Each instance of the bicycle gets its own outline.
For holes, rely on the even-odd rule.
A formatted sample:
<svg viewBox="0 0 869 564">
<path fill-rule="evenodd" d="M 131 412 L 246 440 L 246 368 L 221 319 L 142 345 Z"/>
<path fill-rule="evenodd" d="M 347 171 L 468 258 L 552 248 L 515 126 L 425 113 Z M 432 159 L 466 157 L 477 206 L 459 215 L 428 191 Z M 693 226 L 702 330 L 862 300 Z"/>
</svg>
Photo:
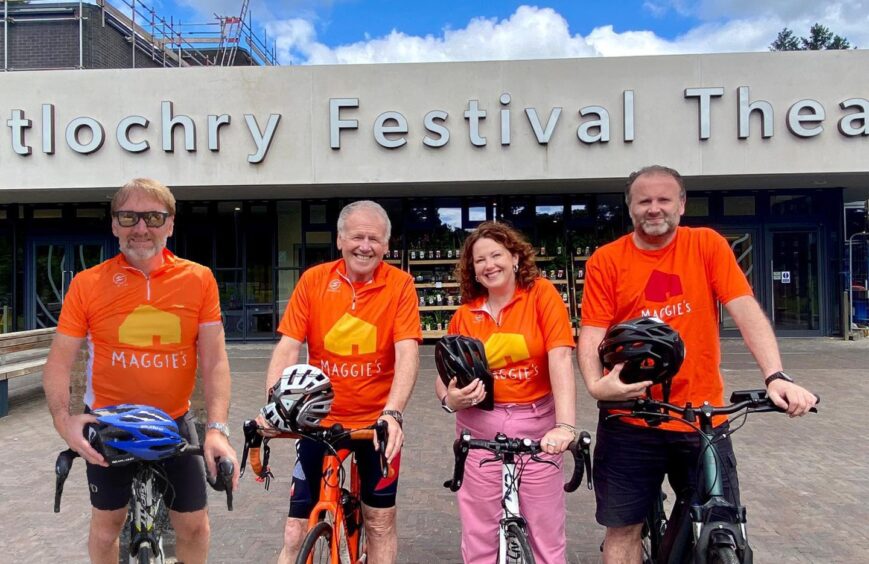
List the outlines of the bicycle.
<svg viewBox="0 0 869 564">
<path fill-rule="evenodd" d="M 664 420 L 683 421 L 690 430 L 699 434 L 704 445 L 698 461 L 698 491 L 679 492 L 669 517 L 664 508 L 665 494 L 661 490 L 650 508 L 642 529 L 644 564 L 693 562 L 697 564 L 752 564 L 753 555 L 747 536 L 746 507 L 733 503 L 724 496 L 723 469 L 716 445 L 719 439 L 712 424 L 712 416 L 740 414 L 744 421 L 729 434 L 741 428 L 748 413 L 784 412 L 772 403 L 763 389 L 733 391 L 729 405 L 715 408 L 707 402 L 697 408 L 690 403 L 680 406 L 648 398 L 626 401 L 598 401 L 598 407 L 603 410 L 625 410 L 625 412 L 607 414 L 606 419 L 629 417 L 642 418 L 650 422 Z"/>
<path fill-rule="evenodd" d="M 522 475 L 528 461 L 522 458 L 527 455 L 534 462 L 556 465 L 554 461 L 544 460 L 538 456 L 542 451 L 539 441 L 526 438 L 510 438 L 499 432 L 493 440 L 473 439 L 467 429 L 463 429 L 453 446 L 455 465 L 452 479 L 445 482 L 443 486 L 456 493 L 462 486 L 466 459 L 470 449 L 484 449 L 492 453 L 495 457 L 481 461 L 480 465 L 502 461 L 502 518 L 499 524 L 499 563 L 517 563 L 532 564 L 536 561 L 532 552 L 525 520 L 521 514 L 519 504 L 519 493 Z M 588 489 L 592 489 L 591 476 L 590 434 L 582 430 L 578 439 L 570 443 L 568 450 L 573 455 L 574 463 L 571 479 L 564 485 L 564 492 L 574 492 L 582 481 L 584 471 L 587 475 Z"/>
<path fill-rule="evenodd" d="M 388 425 L 383 421 L 378 421 L 374 425 L 360 429 L 346 429 L 339 424 L 304 432 L 292 433 L 280 433 L 267 439 L 260 434 L 261 429 L 255 420 L 247 420 L 243 426 L 245 444 L 242 460 L 242 473 L 249 455 L 251 467 L 258 479 L 264 481 L 267 490 L 272 474 L 268 466 L 269 454 L 268 441 L 272 438 L 307 438 L 323 445 L 326 449 L 322 464 L 322 473 L 319 499 L 308 518 L 308 530 L 304 538 L 296 560 L 296 564 L 310 564 L 314 562 L 340 562 L 367 563 L 367 547 L 360 493 L 360 481 L 354 456 L 347 441 L 377 439 L 382 476 L 387 478 L 389 469 L 385 454 Z M 350 458 L 350 475 L 349 488 L 344 486 L 347 478 L 343 463 Z"/>
<path fill-rule="evenodd" d="M 164 535 L 169 527 L 168 512 L 163 496 L 169 486 L 159 461 L 137 460 L 131 463 L 136 465 L 126 522 L 122 531 L 119 558 L 120 564 L 162 564 L 166 561 L 163 543 Z M 71 449 L 67 449 L 59 453 L 55 464 L 56 482 L 54 512 L 59 514 L 63 488 L 74 459 L 80 455 Z M 218 462 L 218 473 L 216 477 L 207 477 L 210 485 L 217 491 L 225 491 L 228 511 L 233 511 L 232 477 L 234 466 L 231 460 L 223 459 Z M 184 444 L 177 456 L 194 455 L 203 456 L 202 447 Z"/>
</svg>

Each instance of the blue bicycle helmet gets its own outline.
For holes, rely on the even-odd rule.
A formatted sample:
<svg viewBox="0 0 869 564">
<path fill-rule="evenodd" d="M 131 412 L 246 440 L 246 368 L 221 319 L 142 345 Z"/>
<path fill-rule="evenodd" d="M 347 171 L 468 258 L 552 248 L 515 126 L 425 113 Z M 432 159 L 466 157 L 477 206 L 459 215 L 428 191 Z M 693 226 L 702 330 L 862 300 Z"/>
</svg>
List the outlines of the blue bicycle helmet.
<svg viewBox="0 0 869 564">
<path fill-rule="evenodd" d="M 90 443 L 106 460 L 112 466 L 120 466 L 137 460 L 154 461 L 174 456 L 186 446 L 187 442 L 180 434 L 177 424 L 170 416 L 161 410 L 150 406 L 131 404 L 114 405 L 93 410 L 92 414 L 97 417 L 97 422 L 86 426 L 85 433 Z"/>
</svg>

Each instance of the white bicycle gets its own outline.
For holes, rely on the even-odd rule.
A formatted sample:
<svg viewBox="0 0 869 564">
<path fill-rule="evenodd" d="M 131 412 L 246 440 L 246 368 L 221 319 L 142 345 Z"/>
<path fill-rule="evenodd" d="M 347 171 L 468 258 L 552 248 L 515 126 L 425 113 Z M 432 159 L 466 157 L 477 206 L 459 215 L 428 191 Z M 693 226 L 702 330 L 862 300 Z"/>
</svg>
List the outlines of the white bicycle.
<svg viewBox="0 0 869 564">
<path fill-rule="evenodd" d="M 454 443 L 455 464 L 453 478 L 443 485 L 454 492 L 460 490 L 463 481 L 465 462 L 470 449 L 485 449 L 492 453 L 494 457 L 482 461 L 480 465 L 500 461 L 502 465 L 502 504 L 503 512 L 499 527 L 499 563 L 534 564 L 535 560 L 528 537 L 526 522 L 521 514 L 519 504 L 519 494 L 522 473 L 529 461 L 555 465 L 554 462 L 542 459 L 538 455 L 542 452 L 539 441 L 526 438 L 508 438 L 505 434 L 498 433 L 493 440 L 472 439 L 469 430 L 463 430 Z M 587 474 L 588 490 L 592 488 L 591 477 L 591 459 L 590 450 L 591 438 L 588 432 L 582 430 L 578 440 L 570 443 L 568 450 L 573 456 L 574 464 L 572 478 L 563 486 L 566 492 L 574 492 L 582 481 L 584 472 Z"/>
</svg>

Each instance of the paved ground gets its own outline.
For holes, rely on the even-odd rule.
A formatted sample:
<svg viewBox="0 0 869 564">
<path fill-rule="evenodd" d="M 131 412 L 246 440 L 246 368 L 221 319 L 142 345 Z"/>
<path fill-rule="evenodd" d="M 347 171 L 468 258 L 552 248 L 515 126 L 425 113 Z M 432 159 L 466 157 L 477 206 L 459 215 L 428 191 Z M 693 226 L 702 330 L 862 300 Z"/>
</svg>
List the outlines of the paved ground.
<svg viewBox="0 0 869 564">
<path fill-rule="evenodd" d="M 744 500 L 749 510 L 750 536 L 757 563 L 786 562 L 851 563 L 869 561 L 869 482 L 865 407 L 860 407 L 869 395 L 869 340 L 850 342 L 828 339 L 790 339 L 781 341 L 787 369 L 823 397 L 822 414 L 793 421 L 777 414 L 755 415 L 735 437 Z M 89 512 L 83 465 L 77 462 L 67 483 L 61 514 L 52 514 L 54 458 L 63 445 L 52 429 L 38 379 L 18 379 L 12 383 L 10 416 L 0 419 L 0 554 L 0 562 L 42 563 L 62 557 L 67 562 L 86 562 L 86 531 Z M 406 414 L 408 440 L 403 458 L 399 505 L 400 563 L 459 562 L 459 525 L 454 496 L 440 486 L 450 473 L 453 418 L 440 411 L 432 392 L 434 369 L 431 346 L 422 347 L 422 367 L 415 396 Z M 222 563 L 275 561 L 287 505 L 291 450 L 288 442 L 273 446 L 273 467 L 277 476 L 268 492 L 247 475 L 236 497 L 235 511 L 228 514 L 221 498 L 211 499 L 213 535 L 210 561 Z M 262 379 L 271 346 L 230 346 L 233 375 L 232 430 L 260 407 Z M 593 494 L 582 490 L 569 496 L 569 557 L 571 563 L 598 562 L 603 530 L 593 520 Z M 730 389 L 757 387 L 760 379 L 741 341 L 725 341 L 723 366 Z M 581 426 L 594 431 L 595 412 L 580 384 L 579 409 Z M 238 431 L 233 442 L 239 449 Z"/>
</svg>

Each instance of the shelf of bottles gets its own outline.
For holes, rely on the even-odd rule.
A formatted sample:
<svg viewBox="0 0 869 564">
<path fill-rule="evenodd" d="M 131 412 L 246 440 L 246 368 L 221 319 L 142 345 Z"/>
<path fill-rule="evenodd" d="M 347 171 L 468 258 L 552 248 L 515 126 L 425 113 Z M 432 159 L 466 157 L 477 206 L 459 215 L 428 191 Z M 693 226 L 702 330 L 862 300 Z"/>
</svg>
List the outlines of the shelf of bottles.
<svg viewBox="0 0 869 564">
<path fill-rule="evenodd" d="M 413 278 L 417 292 L 423 338 L 432 339 L 444 336 L 454 311 L 458 309 L 460 302 L 460 289 L 454 273 L 457 260 L 460 256 L 460 250 L 456 248 L 420 248 L 410 248 L 407 253 L 407 269 Z"/>
<path fill-rule="evenodd" d="M 550 280 L 559 292 L 566 307 L 571 310 L 571 300 L 569 268 L 569 258 L 567 249 L 561 241 L 556 241 L 551 244 L 545 244 L 535 248 L 536 253 L 535 257 L 535 261 L 541 276 Z"/>
<path fill-rule="evenodd" d="M 586 276 L 586 263 L 590 258 L 592 254 L 599 246 L 589 239 L 578 239 L 575 243 L 571 251 L 572 255 L 571 262 L 571 290 L 573 298 L 573 303 L 572 316 L 577 324 L 581 324 L 581 312 L 584 288 Z"/>
</svg>

